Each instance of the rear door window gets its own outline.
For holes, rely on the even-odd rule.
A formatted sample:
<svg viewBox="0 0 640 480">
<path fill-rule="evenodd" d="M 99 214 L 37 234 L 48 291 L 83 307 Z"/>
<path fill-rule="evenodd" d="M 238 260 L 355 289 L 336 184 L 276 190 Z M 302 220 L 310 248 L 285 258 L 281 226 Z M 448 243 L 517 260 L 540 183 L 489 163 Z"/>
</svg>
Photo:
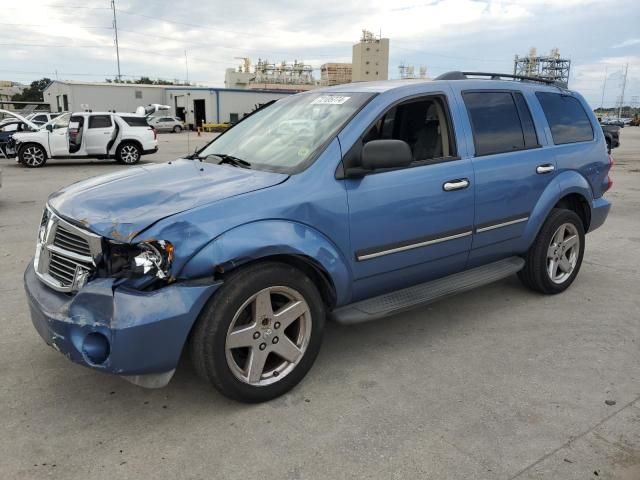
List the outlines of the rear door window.
<svg viewBox="0 0 640 480">
<path fill-rule="evenodd" d="M 476 156 L 516 151 L 537 146 L 535 131 L 528 108 L 524 102 L 521 106 L 525 122 L 521 121 L 519 110 L 513 95 L 519 92 L 509 92 L 481 91 L 479 92 L 464 92 L 463 97 L 472 125 Z M 526 142 L 523 122 L 526 126 L 527 136 Z"/>
<path fill-rule="evenodd" d="M 110 115 L 94 115 L 89 118 L 89 122 L 88 129 L 101 128 L 108 128 L 112 126 L 111 117 Z"/>
<path fill-rule="evenodd" d="M 134 127 L 148 127 L 149 125 L 148 121 L 146 117 L 121 117 L 129 126 Z"/>
<path fill-rule="evenodd" d="M 552 134 L 553 140 L 556 145 L 590 141 L 593 139 L 593 129 L 590 121 L 580 101 L 576 98 L 569 95 L 544 92 L 537 92 L 536 95 L 541 105 L 549 125 Z"/>
</svg>

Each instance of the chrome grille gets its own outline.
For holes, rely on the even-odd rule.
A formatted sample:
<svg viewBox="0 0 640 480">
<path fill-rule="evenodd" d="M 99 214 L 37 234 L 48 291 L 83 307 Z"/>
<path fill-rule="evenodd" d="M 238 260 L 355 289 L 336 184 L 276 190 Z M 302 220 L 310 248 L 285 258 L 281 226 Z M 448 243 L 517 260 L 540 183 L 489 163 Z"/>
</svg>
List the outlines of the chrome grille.
<svg viewBox="0 0 640 480">
<path fill-rule="evenodd" d="M 61 225 L 58 226 L 55 232 L 55 236 L 53 244 L 61 248 L 84 256 L 91 257 L 91 250 L 88 242 L 82 237 L 66 229 Z"/>
<path fill-rule="evenodd" d="M 36 272 L 42 281 L 54 289 L 63 292 L 74 292 L 81 288 L 95 270 L 95 259 L 101 252 L 101 237 L 71 224 L 60 218 L 47 208 L 43 214 L 39 233 L 34 266 Z"/>
</svg>

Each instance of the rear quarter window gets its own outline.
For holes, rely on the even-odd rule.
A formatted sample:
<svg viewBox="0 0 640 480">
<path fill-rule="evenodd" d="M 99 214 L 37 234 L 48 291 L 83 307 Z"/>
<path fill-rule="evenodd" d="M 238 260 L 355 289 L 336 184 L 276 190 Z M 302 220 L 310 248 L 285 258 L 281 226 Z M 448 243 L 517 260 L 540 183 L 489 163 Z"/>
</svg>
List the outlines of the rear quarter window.
<svg viewBox="0 0 640 480">
<path fill-rule="evenodd" d="M 552 135 L 554 144 L 558 145 L 563 144 L 591 141 L 594 135 L 593 129 L 590 121 L 580 101 L 576 98 L 569 95 L 544 92 L 537 92 L 536 95 L 541 105 L 550 128 Z"/>
<path fill-rule="evenodd" d="M 149 125 L 146 117 L 121 117 L 129 126 L 134 127 L 148 127 Z"/>
</svg>

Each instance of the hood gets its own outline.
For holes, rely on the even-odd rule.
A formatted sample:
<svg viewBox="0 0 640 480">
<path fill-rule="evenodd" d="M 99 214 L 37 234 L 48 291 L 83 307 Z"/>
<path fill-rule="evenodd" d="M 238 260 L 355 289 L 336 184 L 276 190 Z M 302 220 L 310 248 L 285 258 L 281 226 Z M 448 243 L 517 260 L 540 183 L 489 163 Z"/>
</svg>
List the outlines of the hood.
<svg viewBox="0 0 640 480">
<path fill-rule="evenodd" d="M 1 109 L 0 108 L 0 113 L 2 113 L 13 117 L 21 121 L 27 125 L 31 128 L 37 131 L 40 127 L 24 117 L 12 111 Z"/>
<path fill-rule="evenodd" d="M 193 160 L 180 159 L 169 163 L 135 167 L 109 175 L 100 176 L 73 184 L 51 195 L 49 199 L 49 206 L 60 215 L 73 223 L 82 225 L 100 235 L 119 241 L 128 242 L 146 228 L 165 217 L 220 200 L 276 185 L 286 180 L 289 175 L 240 168 L 228 165 L 216 165 Z"/>
</svg>

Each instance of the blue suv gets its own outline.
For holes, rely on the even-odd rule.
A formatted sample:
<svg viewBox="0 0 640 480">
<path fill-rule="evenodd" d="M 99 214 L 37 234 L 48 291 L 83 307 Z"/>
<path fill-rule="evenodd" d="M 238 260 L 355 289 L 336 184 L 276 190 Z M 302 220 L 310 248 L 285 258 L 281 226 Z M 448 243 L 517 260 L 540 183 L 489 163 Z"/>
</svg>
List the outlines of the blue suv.
<svg viewBox="0 0 640 480">
<path fill-rule="evenodd" d="M 45 341 L 73 361 L 97 370 L 116 374 L 145 387 L 161 387 L 169 381 L 184 349 L 189 349 L 196 371 L 225 395 L 246 402 L 265 401 L 287 392 L 306 375 L 318 353 L 327 316 L 345 324 L 381 318 L 517 273 L 525 285 L 544 294 L 557 294 L 571 285 L 581 267 L 586 233 L 603 225 L 611 204 L 602 196 L 611 186 L 609 171 L 612 164 L 601 128 L 582 96 L 550 82 L 519 77 L 452 72 L 432 81 L 393 81 L 348 84 L 289 96 L 256 111 L 192 156 L 162 164 L 146 165 L 76 183 L 50 196 L 40 224 L 35 257 L 25 272 L 25 285 L 33 323 Z"/>
</svg>

